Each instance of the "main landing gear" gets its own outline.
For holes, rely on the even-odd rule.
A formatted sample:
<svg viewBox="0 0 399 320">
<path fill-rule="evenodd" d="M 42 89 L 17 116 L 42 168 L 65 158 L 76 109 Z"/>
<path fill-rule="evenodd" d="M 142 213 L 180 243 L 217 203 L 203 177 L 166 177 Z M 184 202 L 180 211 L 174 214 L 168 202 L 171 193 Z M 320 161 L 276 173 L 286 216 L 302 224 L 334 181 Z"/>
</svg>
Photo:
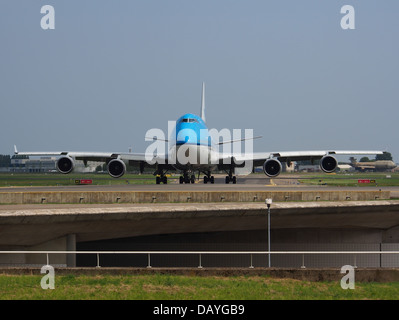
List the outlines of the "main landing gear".
<svg viewBox="0 0 399 320">
<path fill-rule="evenodd" d="M 167 184 L 167 177 L 164 175 L 160 176 L 156 176 L 156 184 L 160 184 L 162 182 L 163 184 Z"/>
<path fill-rule="evenodd" d="M 156 174 L 156 184 L 160 184 L 162 182 L 163 184 L 167 184 L 167 176 L 165 175 L 167 171 L 165 168 L 160 166 L 160 168 L 159 166 L 154 174 L 155 176 Z"/>
<path fill-rule="evenodd" d="M 230 169 L 228 174 L 225 178 L 225 183 L 228 184 L 231 182 L 234 184 L 238 183 L 237 182 L 237 180 L 236 176 L 233 176 L 233 170 Z"/>
<path fill-rule="evenodd" d="M 184 174 L 183 172 L 183 176 L 180 176 L 179 181 L 180 184 L 186 183 L 187 184 L 191 183 L 194 184 L 195 182 L 195 176 L 193 173 L 190 177 L 189 174 L 185 172 Z M 213 175 L 212 177 L 210 172 L 204 172 L 205 176 L 204 177 L 204 184 L 207 184 L 208 182 L 212 184 L 214 184 L 215 180 Z M 199 180 L 199 176 L 198 174 L 198 178 Z"/>
<path fill-rule="evenodd" d="M 225 183 L 228 184 L 231 182 L 234 184 L 238 183 L 237 182 L 237 180 L 236 176 L 226 176 L 225 179 Z"/>
<path fill-rule="evenodd" d="M 214 176 L 212 176 L 209 174 L 207 175 L 205 175 L 204 178 L 204 184 L 207 184 L 209 182 L 212 184 L 214 184 Z"/>
<path fill-rule="evenodd" d="M 194 174 L 189 175 L 187 172 L 184 172 L 182 176 L 179 177 L 179 183 L 181 184 L 185 183 L 186 184 L 194 184 L 196 179 Z M 154 174 L 158 175 L 156 177 L 156 184 L 161 184 L 161 183 L 165 184 L 169 183 L 167 177 L 163 171 L 164 170 L 159 170 Z M 211 172 L 202 172 L 205 174 L 203 180 L 204 184 L 210 183 L 214 185 L 215 181 L 214 176 L 211 175 Z M 236 184 L 237 182 L 237 177 L 233 176 L 233 172 L 230 170 L 225 178 L 225 183 L 228 184 L 231 182 L 232 184 Z M 198 178 L 199 180 L 199 175 Z"/>
<path fill-rule="evenodd" d="M 181 175 L 179 178 L 179 183 L 181 184 L 185 183 L 187 184 L 191 183 L 194 184 L 195 182 L 195 175 L 193 175 L 189 176 L 188 173 L 184 173 L 182 177 Z"/>
</svg>

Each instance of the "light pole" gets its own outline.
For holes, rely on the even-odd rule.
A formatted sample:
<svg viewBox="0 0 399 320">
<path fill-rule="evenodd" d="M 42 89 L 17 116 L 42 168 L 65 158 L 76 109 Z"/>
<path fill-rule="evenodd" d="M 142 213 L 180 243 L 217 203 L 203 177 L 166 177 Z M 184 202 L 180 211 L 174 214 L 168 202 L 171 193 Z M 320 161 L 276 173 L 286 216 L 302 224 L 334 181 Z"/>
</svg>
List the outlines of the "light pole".
<svg viewBox="0 0 399 320">
<path fill-rule="evenodd" d="M 267 198 L 265 201 L 266 204 L 268 209 L 268 253 L 269 251 L 268 258 L 268 266 L 270 269 L 271 265 L 271 250 L 270 233 L 270 208 L 272 203 L 272 199 L 271 198 Z"/>
</svg>

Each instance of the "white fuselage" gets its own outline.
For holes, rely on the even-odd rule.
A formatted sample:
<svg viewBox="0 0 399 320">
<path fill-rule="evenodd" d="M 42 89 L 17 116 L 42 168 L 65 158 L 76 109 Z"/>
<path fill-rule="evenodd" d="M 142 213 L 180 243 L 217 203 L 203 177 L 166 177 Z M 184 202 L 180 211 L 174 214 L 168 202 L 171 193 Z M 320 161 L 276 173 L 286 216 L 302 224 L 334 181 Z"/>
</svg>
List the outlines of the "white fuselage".
<svg viewBox="0 0 399 320">
<path fill-rule="evenodd" d="M 216 169 L 218 157 L 218 152 L 211 146 L 204 145 L 186 144 L 179 145 L 173 145 L 170 149 L 168 155 L 168 163 L 173 165 L 176 169 L 181 170 L 197 170 L 204 171 Z"/>
</svg>

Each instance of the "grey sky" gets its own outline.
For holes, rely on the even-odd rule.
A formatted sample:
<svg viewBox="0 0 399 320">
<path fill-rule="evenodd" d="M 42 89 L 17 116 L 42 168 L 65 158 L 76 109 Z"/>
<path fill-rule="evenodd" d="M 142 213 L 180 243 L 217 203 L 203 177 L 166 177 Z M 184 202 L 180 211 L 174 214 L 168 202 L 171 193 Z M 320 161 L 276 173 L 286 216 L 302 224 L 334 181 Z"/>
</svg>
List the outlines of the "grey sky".
<svg viewBox="0 0 399 320">
<path fill-rule="evenodd" d="M 254 134 L 264 137 L 254 142 L 254 151 L 273 151 L 331 149 L 381 149 L 391 152 L 395 161 L 399 162 L 398 124 L 399 109 L 399 2 L 395 0 L 329 1 L 204 0 L 198 1 L 182 0 L 102 1 L 0 0 L 0 154 L 12 154 L 14 143 L 23 151 L 126 151 L 132 146 L 134 152 L 144 152 L 149 143 L 144 140 L 146 130 L 153 128 L 167 129 L 167 122 L 187 112 L 199 113 L 201 102 L 201 84 L 206 83 L 206 117 L 209 128 L 254 129 Z M 344 30 L 340 28 L 341 7 L 348 4 L 355 8 L 356 30 Z M 55 30 L 41 30 L 41 7 L 47 3 L 55 7 Z"/>
</svg>

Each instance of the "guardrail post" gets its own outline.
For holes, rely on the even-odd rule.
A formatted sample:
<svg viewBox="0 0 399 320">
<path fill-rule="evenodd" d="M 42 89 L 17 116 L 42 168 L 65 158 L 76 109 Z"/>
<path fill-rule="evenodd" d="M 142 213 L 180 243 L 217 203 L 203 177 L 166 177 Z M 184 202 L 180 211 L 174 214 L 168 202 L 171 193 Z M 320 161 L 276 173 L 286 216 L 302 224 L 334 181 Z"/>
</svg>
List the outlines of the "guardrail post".
<svg viewBox="0 0 399 320">
<path fill-rule="evenodd" d="M 304 269 L 306 268 L 304 262 L 304 254 L 302 254 L 302 264 L 301 268 Z"/>
<path fill-rule="evenodd" d="M 100 264 L 99 253 L 97 253 L 97 266 L 95 267 L 100 268 Z"/>
<path fill-rule="evenodd" d="M 201 252 L 199 255 L 199 264 L 198 268 L 203 268 L 202 265 L 201 261 L 202 263 L 201 258 Z"/>
<path fill-rule="evenodd" d="M 49 255 L 50 254 L 46 253 L 46 258 L 47 264 L 45 265 L 49 265 Z"/>
<path fill-rule="evenodd" d="M 253 256 L 251 253 L 250 258 L 251 258 L 250 261 L 251 261 L 249 269 L 250 268 L 254 268 L 253 263 Z"/>
<path fill-rule="evenodd" d="M 148 253 L 148 261 L 147 268 L 153 268 L 151 267 L 150 258 L 150 253 Z"/>
</svg>

